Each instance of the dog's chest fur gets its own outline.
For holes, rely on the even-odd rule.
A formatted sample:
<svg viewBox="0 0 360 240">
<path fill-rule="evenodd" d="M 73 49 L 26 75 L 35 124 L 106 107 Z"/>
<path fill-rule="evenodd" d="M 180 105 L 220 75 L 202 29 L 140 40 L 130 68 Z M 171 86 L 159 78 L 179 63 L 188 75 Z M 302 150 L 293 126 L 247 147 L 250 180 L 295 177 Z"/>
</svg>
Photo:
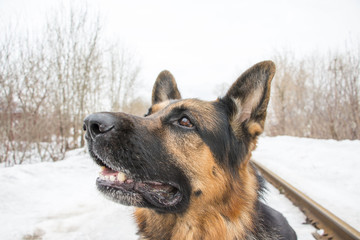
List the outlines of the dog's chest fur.
<svg viewBox="0 0 360 240">
<path fill-rule="evenodd" d="M 261 223 L 257 223 L 256 231 L 252 233 L 249 229 L 245 229 L 240 220 L 234 223 L 229 222 L 219 215 L 214 217 L 211 219 L 203 219 L 204 222 L 197 222 L 193 220 L 187 221 L 186 219 L 178 220 L 165 217 L 161 218 L 155 217 L 150 217 L 139 229 L 140 240 L 153 240 L 157 239 L 168 240 L 204 240 L 208 239 L 229 240 L 278 240 L 280 239 L 276 232 L 269 231 L 269 229 L 265 229 Z M 205 222 L 205 221 L 212 220 L 209 222 Z"/>
</svg>

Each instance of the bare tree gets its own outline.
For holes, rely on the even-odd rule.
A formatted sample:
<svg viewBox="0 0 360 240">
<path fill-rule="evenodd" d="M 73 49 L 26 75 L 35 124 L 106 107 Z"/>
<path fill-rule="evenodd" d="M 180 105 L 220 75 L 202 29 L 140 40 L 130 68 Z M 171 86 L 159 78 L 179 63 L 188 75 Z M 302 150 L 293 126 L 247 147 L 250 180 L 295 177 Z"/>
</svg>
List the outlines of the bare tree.
<svg viewBox="0 0 360 240">
<path fill-rule="evenodd" d="M 110 76 L 108 76 L 109 81 L 110 79 L 109 86 L 110 105 L 112 111 L 120 111 L 127 107 L 131 103 L 134 89 L 140 68 L 131 55 L 123 50 L 121 52 L 117 46 L 112 46 L 109 50 L 112 54 L 109 55 L 109 64 L 108 62 Z"/>
<path fill-rule="evenodd" d="M 144 116 L 147 113 L 150 106 L 150 102 L 147 101 L 140 97 L 136 97 L 138 98 L 133 99 L 123 107 L 122 111 L 126 112 L 127 113 L 140 116 Z"/>
<path fill-rule="evenodd" d="M 1 93 L 0 98 L 0 118 L 1 122 L 0 125 L 0 129 L 1 133 L 0 138 L 2 145 L 2 149 L 0 148 L 2 153 L 0 157 L 0 162 L 4 162 L 11 157 L 11 141 L 14 137 L 12 126 L 14 122 L 14 115 L 10 114 L 15 111 L 16 108 L 15 103 L 15 83 L 16 82 L 12 81 L 13 77 L 13 72 L 11 63 L 13 56 L 13 51 L 15 48 L 14 44 L 13 37 L 8 34 L 2 35 L 0 50 L 0 89 Z"/>
<path fill-rule="evenodd" d="M 78 139 L 82 139 L 82 120 L 87 112 L 100 102 L 94 97 L 98 96 L 98 92 L 103 81 L 103 73 L 102 54 L 99 37 L 101 29 L 98 17 L 95 22 L 91 21 L 86 9 L 76 11 L 71 8 L 69 12 L 64 11 L 54 17 L 54 19 L 49 21 L 46 34 L 47 38 L 47 44 L 51 50 L 49 61 L 51 62 L 53 89 L 53 95 L 54 111 L 58 113 L 58 118 L 54 119 L 59 131 L 59 137 L 63 142 L 65 150 L 78 147 L 84 145 L 84 141 L 77 142 Z"/>
<path fill-rule="evenodd" d="M 301 59 L 295 59 L 292 54 L 284 53 L 275 55 L 274 59 L 277 65 L 277 72 L 273 81 L 272 91 L 272 97 L 266 130 L 267 135 L 289 135 L 307 137 L 342 139 L 360 139 L 359 107 L 360 101 L 359 95 L 360 85 L 360 55 L 359 48 L 353 47 L 344 53 L 336 52 L 330 52 L 327 57 L 315 55 Z"/>
<path fill-rule="evenodd" d="M 62 159 L 66 150 L 78 147 L 84 146 L 82 123 L 83 118 L 89 113 L 103 109 L 110 102 L 115 109 L 115 102 L 119 103 L 117 111 L 126 107 L 137 108 L 143 103 L 139 100 L 131 105 L 133 98 L 133 90 L 137 82 L 139 67 L 124 51 L 120 51 L 117 44 L 108 44 L 101 39 L 101 24 L 98 16 L 90 15 L 87 9 L 67 10 L 64 8 L 59 10 L 48 22 L 41 35 L 37 40 L 26 36 L 16 36 L 12 29 L 0 38 L 0 85 L 1 89 L 0 102 L 0 131 L 6 134 L 0 136 L 0 162 L 4 162 L 8 165 L 18 164 L 35 156 L 43 161 Z"/>
</svg>

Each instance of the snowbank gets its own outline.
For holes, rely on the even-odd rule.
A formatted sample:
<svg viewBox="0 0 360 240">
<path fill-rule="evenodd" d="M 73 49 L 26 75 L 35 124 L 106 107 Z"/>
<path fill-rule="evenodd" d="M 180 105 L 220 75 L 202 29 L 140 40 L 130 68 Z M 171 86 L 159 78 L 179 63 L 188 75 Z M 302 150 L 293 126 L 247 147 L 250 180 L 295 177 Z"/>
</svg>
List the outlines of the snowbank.
<svg viewBox="0 0 360 240">
<path fill-rule="evenodd" d="M 360 140 L 353 141 L 347 140 L 343 141 L 325 140 L 280 136 L 278 137 L 263 137 L 259 139 L 258 145 L 257 149 L 253 152 L 253 158 L 264 165 L 327 209 L 359 231 L 360 228 L 360 149 Z"/>
</svg>

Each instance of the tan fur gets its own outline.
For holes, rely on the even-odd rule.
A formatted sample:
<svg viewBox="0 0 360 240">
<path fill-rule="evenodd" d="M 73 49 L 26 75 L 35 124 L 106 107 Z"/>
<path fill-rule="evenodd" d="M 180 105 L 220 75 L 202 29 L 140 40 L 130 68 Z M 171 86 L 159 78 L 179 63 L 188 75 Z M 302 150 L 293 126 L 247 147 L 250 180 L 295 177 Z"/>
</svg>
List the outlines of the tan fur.
<svg viewBox="0 0 360 240">
<path fill-rule="evenodd" d="M 161 102 L 157 104 L 155 104 L 151 107 L 152 113 L 155 113 L 166 107 L 169 103 L 170 102 L 169 100 L 167 101 Z"/>
<path fill-rule="evenodd" d="M 248 123 L 248 129 L 249 133 L 253 136 L 257 136 L 261 134 L 263 131 L 263 129 L 259 123 L 255 122 L 251 121 L 253 122 Z"/>
<path fill-rule="evenodd" d="M 191 198 L 190 207 L 184 214 L 157 214 L 154 210 L 146 209 L 137 209 L 135 213 L 136 220 L 139 226 L 145 223 L 146 227 L 143 231 L 151 236 L 155 239 L 161 239 L 165 236 L 155 236 L 159 233 L 169 232 L 171 239 L 217 239 L 221 240 L 232 239 L 236 237 L 245 237 L 247 231 L 253 228 L 252 218 L 254 209 L 253 205 L 257 197 L 257 183 L 252 169 L 247 165 L 241 166 L 240 170 L 241 182 L 234 182 L 230 174 L 226 172 L 216 164 L 211 152 L 207 146 L 203 145 L 198 150 L 195 145 L 194 148 L 187 150 L 196 158 L 187 158 L 181 157 L 182 153 L 182 149 L 173 148 L 173 154 L 179 158 L 178 164 L 184 169 L 186 169 L 194 190 L 201 190 L 202 194 L 198 197 L 194 196 Z M 169 141 L 169 145 L 175 144 Z"/>
<path fill-rule="evenodd" d="M 171 130 L 167 129 L 162 130 L 162 137 L 167 140 L 165 144 L 168 149 L 176 160 L 175 165 L 184 171 L 191 184 L 192 192 L 188 209 L 183 213 L 165 213 L 159 214 L 152 209 L 142 208 L 136 209 L 135 214 L 136 221 L 139 226 L 143 239 L 170 239 L 174 240 L 207 239 L 227 240 L 246 239 L 254 229 L 255 206 L 258 196 L 258 183 L 254 170 L 250 165 L 251 151 L 255 149 L 258 135 L 262 133 L 266 114 L 266 108 L 270 95 L 270 82 L 275 72 L 275 68 L 272 63 L 266 62 L 255 65 L 255 68 L 270 68 L 267 92 L 264 92 L 264 82 L 258 85 L 245 79 L 259 76 L 245 74 L 236 81 L 227 94 L 237 106 L 237 110 L 231 118 L 230 123 L 237 138 L 242 139 L 242 124 L 244 123 L 251 138 L 247 154 L 240 165 L 239 172 L 240 179 L 235 180 L 229 169 L 219 166 L 209 148 L 197 134 L 185 134 L 181 139 L 172 136 Z M 201 102 L 195 99 L 189 99 L 171 104 L 171 108 L 182 107 L 191 110 L 192 117 L 206 125 L 208 129 L 214 129 L 217 124 L 217 120 L 213 115 L 216 110 L 211 102 Z M 172 109 L 167 109 L 168 101 L 151 106 L 154 119 L 159 115 L 164 115 Z M 258 106 L 259 117 L 255 120 L 251 115 Z M 240 88 L 245 88 L 249 89 L 253 88 L 250 93 Z"/>
<path fill-rule="evenodd" d="M 115 170 L 125 168 L 133 182 L 118 183 L 112 188 L 100 179 L 97 183 L 99 190 L 116 202 L 137 207 L 134 214 L 142 240 L 188 240 L 192 239 L 241 240 L 272 240 L 279 239 L 278 224 L 285 222 L 280 214 L 271 214 L 276 212 L 259 201 L 263 190 L 263 181 L 250 163 L 251 153 L 256 147 L 258 135 L 262 133 L 266 116 L 266 110 L 270 95 L 270 83 L 275 71 L 275 65 L 270 61 L 256 64 L 237 79 L 224 97 L 212 102 L 190 99 L 182 100 L 174 78 L 170 72 L 166 70 L 160 73 L 153 87 L 152 105 L 145 117 L 137 117 L 122 113 L 102 113 L 91 115 L 85 120 L 88 139 L 96 143 L 102 143 L 104 147 L 98 147 L 99 144 L 89 145 L 89 151 L 96 147 L 97 152 L 91 152 L 97 163 Z M 104 117 L 104 124 L 108 124 L 108 131 L 96 131 L 100 116 Z"/>
</svg>

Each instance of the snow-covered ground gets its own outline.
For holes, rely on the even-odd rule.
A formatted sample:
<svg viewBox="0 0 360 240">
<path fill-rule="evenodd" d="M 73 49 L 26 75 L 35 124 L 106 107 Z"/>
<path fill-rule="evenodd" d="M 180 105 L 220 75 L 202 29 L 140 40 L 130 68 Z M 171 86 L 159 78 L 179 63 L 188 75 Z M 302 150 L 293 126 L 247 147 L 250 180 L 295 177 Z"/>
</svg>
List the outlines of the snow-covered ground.
<svg viewBox="0 0 360 240">
<path fill-rule="evenodd" d="M 325 140 L 280 136 L 278 137 L 263 137 L 259 140 L 257 149 L 253 152 L 253 158 L 264 165 L 314 200 L 359 231 L 360 231 L 360 140 L 353 141 L 347 140 L 343 141 Z"/>
<path fill-rule="evenodd" d="M 53 163 L 48 162 L 29 165 L 20 165 L 8 168 L 0 168 L 0 239 L 4 240 L 23 239 L 51 239 L 104 240 L 121 239 L 128 240 L 137 239 L 136 226 L 132 217 L 133 208 L 116 204 L 105 199 L 98 192 L 95 187 L 95 181 L 99 169 L 87 155 L 82 148 L 68 153 L 65 160 Z M 315 231 L 310 225 L 304 225 L 305 216 L 274 188 L 269 185 L 269 192 L 266 197 L 268 204 L 283 213 L 296 231 L 300 240 L 307 240 L 312 239 L 311 232 Z"/>
<path fill-rule="evenodd" d="M 131 217 L 132 210 L 130 208 L 114 204 L 102 197 L 95 188 L 95 181 L 99 169 L 87 155 L 82 148 L 68 153 L 65 160 L 53 163 L 48 162 L 29 165 L 18 165 L 13 167 L 0 169 L 0 227 L 0 239 L 21 239 L 26 235 L 41 236 L 46 239 L 135 239 L 136 226 Z"/>
</svg>

